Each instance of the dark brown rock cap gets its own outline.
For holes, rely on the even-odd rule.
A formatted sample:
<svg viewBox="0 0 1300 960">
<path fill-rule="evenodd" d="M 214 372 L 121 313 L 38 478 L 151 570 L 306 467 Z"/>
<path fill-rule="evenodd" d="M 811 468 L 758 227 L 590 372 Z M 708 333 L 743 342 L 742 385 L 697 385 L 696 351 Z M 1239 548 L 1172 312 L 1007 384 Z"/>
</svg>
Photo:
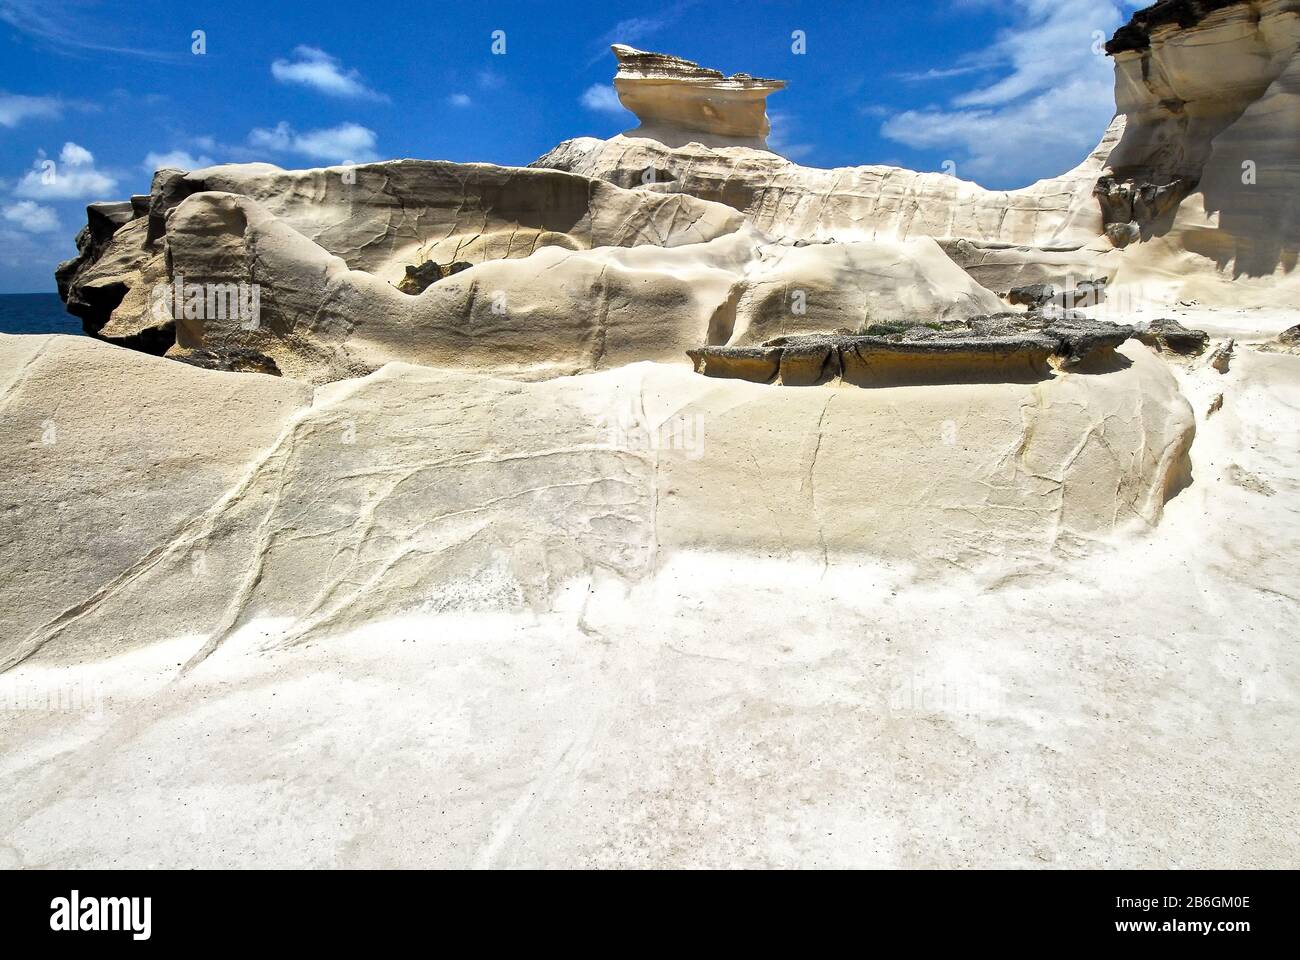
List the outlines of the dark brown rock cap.
<svg viewBox="0 0 1300 960">
<path fill-rule="evenodd" d="M 1106 44 L 1106 52 L 1111 55 L 1129 51 L 1142 51 L 1150 49 L 1152 32 L 1161 26 L 1176 25 L 1184 29 L 1195 27 L 1208 15 L 1219 10 L 1245 3 L 1248 0 L 1161 0 L 1153 5 L 1136 12 L 1130 22 L 1119 29 L 1113 38 Z"/>
</svg>

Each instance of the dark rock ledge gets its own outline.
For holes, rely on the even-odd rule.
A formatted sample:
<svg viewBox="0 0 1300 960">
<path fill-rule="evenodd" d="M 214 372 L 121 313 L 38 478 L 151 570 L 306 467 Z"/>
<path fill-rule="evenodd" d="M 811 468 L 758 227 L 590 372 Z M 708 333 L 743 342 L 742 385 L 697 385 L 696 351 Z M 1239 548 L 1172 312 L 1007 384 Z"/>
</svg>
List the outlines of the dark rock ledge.
<svg viewBox="0 0 1300 960">
<path fill-rule="evenodd" d="M 688 352 L 698 373 L 706 376 L 788 386 L 811 386 L 838 380 L 855 386 L 872 387 L 948 383 L 1037 382 L 1051 377 L 1054 369 L 1068 368 L 1100 373 L 1126 366 L 1128 361 L 1113 351 L 1137 333 L 1133 327 L 1072 317 L 1050 320 L 1020 313 L 975 318 L 964 323 L 923 326 L 878 326 L 865 333 L 782 337 L 756 347 L 707 346 Z"/>
</svg>

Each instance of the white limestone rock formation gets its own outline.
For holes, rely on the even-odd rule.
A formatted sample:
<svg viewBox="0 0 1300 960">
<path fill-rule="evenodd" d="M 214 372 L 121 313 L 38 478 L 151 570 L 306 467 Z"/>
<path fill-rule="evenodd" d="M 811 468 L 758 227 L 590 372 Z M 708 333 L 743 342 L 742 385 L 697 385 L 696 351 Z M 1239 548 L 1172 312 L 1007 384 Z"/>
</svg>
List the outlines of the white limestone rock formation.
<svg viewBox="0 0 1300 960">
<path fill-rule="evenodd" d="M 153 294 L 178 271 L 167 271 L 164 254 L 171 246 L 167 228 L 173 211 L 196 193 L 241 197 L 351 270 L 362 271 L 384 284 L 398 284 L 408 268 L 432 261 L 477 263 L 525 258 L 546 246 L 568 251 L 607 247 L 670 247 L 703 242 L 735 231 L 743 220 L 733 211 L 684 196 L 666 197 L 622 190 L 603 182 L 551 172 L 473 164 L 405 160 L 346 167 L 288 171 L 266 164 L 226 165 L 193 172 L 162 170 L 155 177 L 151 196 L 136 204 L 133 217 L 114 227 L 103 241 L 84 248 L 79 258 L 60 267 L 70 306 L 92 333 L 137 347 L 140 333 L 172 325 L 152 312 Z M 204 225 L 217 245 L 242 234 L 245 224 L 236 208 L 227 204 L 223 218 Z M 206 284 L 235 269 L 232 263 L 209 276 L 190 272 L 189 280 Z M 165 351 L 171 340 L 156 335 L 149 343 Z M 252 258 L 240 267 L 244 273 L 256 267 Z"/>
<path fill-rule="evenodd" d="M 695 141 L 714 146 L 743 146 L 766 150 L 770 124 L 766 111 L 766 97 L 785 88 L 785 81 L 756 78 L 744 73 L 728 76 L 688 60 L 665 54 L 648 52 L 617 43 L 612 48 L 620 66 L 613 83 L 622 104 L 637 116 L 642 125 L 628 135 L 647 137 L 677 146 Z"/>
<path fill-rule="evenodd" d="M 925 173 L 878 165 L 825 170 L 802 166 L 770 152 L 740 147 L 711 147 L 696 142 L 678 146 L 634 132 L 603 141 L 585 137 L 564 142 L 534 162 L 533 166 L 571 171 L 631 188 L 666 194 L 682 193 L 725 204 L 743 212 L 747 221 L 764 233 L 790 241 L 839 242 L 933 238 L 941 242 L 952 258 L 989 289 L 1000 291 L 1073 273 L 1078 276 L 1104 275 L 1115 254 L 1103 235 L 1103 221 L 1094 191 L 1110 151 L 1122 133 L 1123 121 L 1117 121 L 1106 133 L 1100 146 L 1073 171 L 1018 191 L 993 191 L 942 173 Z"/>
<path fill-rule="evenodd" d="M 602 181 L 548 171 L 404 161 L 356 168 L 289 172 L 261 165 L 218 167 L 190 174 L 162 174 L 142 212 L 68 270 L 69 302 L 97 309 L 100 337 L 137 346 L 143 329 L 159 334 L 160 354 L 229 369 L 265 369 L 317 383 L 361 375 L 395 359 L 537 379 L 649 360 L 684 363 L 687 349 L 731 340 L 753 327 L 763 335 L 855 329 L 922 316 L 958 320 L 999 310 L 998 299 L 956 267 L 929 239 L 798 246 L 773 242 L 724 205 L 683 195 L 626 190 Z M 257 286 L 256 318 L 206 299 L 207 291 L 250 289 Z M 404 283 L 409 268 L 430 263 L 456 264 L 422 289 Z"/>
<path fill-rule="evenodd" d="M 259 164 L 157 173 L 149 196 L 94 206 L 59 288 L 94 338 L 0 336 L 0 757 L 0 867 L 397 866 L 1295 867 L 1300 813 L 1295 581 L 1300 542 L 1300 315 L 1240 307 L 1286 298 L 1295 284 L 1295 2 L 1175 0 L 1143 12 L 1114 40 L 1120 111 L 1097 150 L 1074 171 L 1018 191 L 989 191 L 950 177 L 878 166 L 812 171 L 763 149 L 765 97 L 780 85 L 622 48 L 618 90 L 644 126 L 612 140 L 569 140 L 529 169 L 406 160 L 296 172 Z M 7 708 L 35 692 L 89 692 L 88 710 Z M 1230 182 L 1253 159 L 1252 192 Z M 1126 286 L 1149 295 L 1128 316 Z"/>
<path fill-rule="evenodd" d="M 1109 233 L 1125 250 L 1118 276 L 1121 282 L 1146 284 L 1155 296 L 1170 300 L 1195 298 L 1206 304 L 1265 306 L 1300 294 L 1297 259 L 1300 244 L 1300 156 L 1295 148 L 1300 131 L 1300 3 L 1292 0 L 1164 2 L 1140 14 L 1108 46 L 1116 62 L 1118 109 L 1129 119 L 1123 137 L 1112 153 L 1099 191 Z"/>
<path fill-rule="evenodd" d="M 0 665 L 36 657 L 61 662 L 181 636 L 197 638 L 191 657 L 199 660 L 255 618 L 274 619 L 276 644 L 321 637 L 368 622 L 489 601 L 497 609 L 549 613 L 563 581 L 601 568 L 634 585 L 678 550 L 884 558 L 932 578 L 952 570 L 1033 570 L 1096 539 L 1156 524 L 1170 495 L 1187 481 L 1192 413 L 1163 361 L 1133 342 L 1125 369 L 1103 375 L 1062 374 L 1044 381 L 871 390 L 826 388 L 791 391 L 696 376 L 688 368 L 638 363 L 603 374 L 528 384 L 398 363 L 315 391 L 287 379 L 200 370 L 79 337 L 0 337 L 0 383 L 8 385 L 0 438 L 12 461 L 0 484 L 6 555 L 0 578 L 6 597 Z M 66 377 L 76 375 L 81 400 L 66 405 Z"/>
</svg>

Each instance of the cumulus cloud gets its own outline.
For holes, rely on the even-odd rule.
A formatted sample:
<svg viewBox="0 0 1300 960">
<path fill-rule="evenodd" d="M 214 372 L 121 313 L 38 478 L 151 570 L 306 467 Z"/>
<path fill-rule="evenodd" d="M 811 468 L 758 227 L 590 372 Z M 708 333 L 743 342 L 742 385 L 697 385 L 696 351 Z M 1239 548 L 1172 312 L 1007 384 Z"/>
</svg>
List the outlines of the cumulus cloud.
<svg viewBox="0 0 1300 960">
<path fill-rule="evenodd" d="M 580 102 L 583 106 L 592 111 L 616 114 L 624 112 L 624 108 L 621 103 L 613 86 L 609 84 L 593 84 L 580 96 Z"/>
<path fill-rule="evenodd" d="M 354 123 L 344 123 L 334 127 L 297 133 L 286 121 L 282 121 L 273 128 L 257 128 L 251 132 L 248 139 L 251 146 L 262 150 L 280 153 L 293 153 L 319 161 L 333 163 L 352 163 L 367 162 L 380 159 L 376 150 L 377 137 L 374 131 Z"/>
<path fill-rule="evenodd" d="M 369 88 L 364 82 L 359 72 L 353 69 L 345 70 L 338 59 L 319 48 L 304 45 L 296 47 L 292 55 L 293 59 L 276 59 L 271 66 L 271 72 L 274 78 L 283 83 L 306 86 L 326 95 L 347 99 L 362 99 L 388 101 L 387 97 Z"/>
<path fill-rule="evenodd" d="M 143 168 L 151 174 L 160 169 L 169 168 L 191 171 L 205 168 L 213 165 L 214 161 L 211 157 L 205 155 L 195 156 L 185 150 L 178 149 L 163 153 L 151 152 L 147 154 L 142 164 Z"/>
<path fill-rule="evenodd" d="M 471 106 L 473 101 L 471 97 L 464 93 L 453 93 L 447 99 L 448 103 L 452 106 L 460 108 L 465 108 Z"/>
<path fill-rule="evenodd" d="M 14 191 L 16 196 L 43 200 L 103 198 L 112 196 L 118 183 L 114 177 L 96 168 L 94 158 L 90 151 L 72 141 L 64 144 L 57 161 L 48 158 L 44 151 L 39 151 L 32 168 L 19 181 Z"/>
<path fill-rule="evenodd" d="M 60 155 L 60 160 L 66 165 L 77 167 L 89 167 L 94 165 L 94 157 L 89 150 L 73 142 L 65 142 Z"/>
<path fill-rule="evenodd" d="M 1134 0 L 1009 0 L 1018 23 L 1001 33 L 988 51 L 979 55 L 980 63 L 1003 76 L 954 97 L 947 105 L 907 111 L 889 118 L 880 129 L 885 137 L 918 149 L 948 150 L 960 176 L 1002 187 L 1021 185 L 1071 169 L 1095 146 L 1113 114 L 1113 66 L 1101 51 L 1101 42 L 1126 20 Z M 956 77 L 973 65 L 964 63 L 952 68 L 948 75 Z M 937 78 L 944 69 L 931 71 Z"/>
<path fill-rule="evenodd" d="M 6 221 L 17 224 L 20 229 L 29 233 L 56 233 L 60 228 L 58 217 L 52 208 L 27 200 L 22 200 L 7 206 L 2 213 Z"/>
<path fill-rule="evenodd" d="M 58 98 L 45 96 L 37 97 L 13 94 L 0 90 L 0 127 L 12 128 L 27 119 L 47 119 L 58 118 L 62 112 L 62 103 Z"/>
</svg>

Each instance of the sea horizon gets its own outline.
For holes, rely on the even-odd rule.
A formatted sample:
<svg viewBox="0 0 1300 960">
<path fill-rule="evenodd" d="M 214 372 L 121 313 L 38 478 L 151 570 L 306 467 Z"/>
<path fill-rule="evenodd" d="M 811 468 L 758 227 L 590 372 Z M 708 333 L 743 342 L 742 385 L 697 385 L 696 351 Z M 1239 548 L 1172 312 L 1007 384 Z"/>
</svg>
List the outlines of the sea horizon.
<svg viewBox="0 0 1300 960">
<path fill-rule="evenodd" d="M 85 335 L 80 319 L 68 313 L 58 293 L 39 292 L 35 293 L 0 293 L 0 333 L 15 335 L 31 335 L 52 334 Z"/>
</svg>

